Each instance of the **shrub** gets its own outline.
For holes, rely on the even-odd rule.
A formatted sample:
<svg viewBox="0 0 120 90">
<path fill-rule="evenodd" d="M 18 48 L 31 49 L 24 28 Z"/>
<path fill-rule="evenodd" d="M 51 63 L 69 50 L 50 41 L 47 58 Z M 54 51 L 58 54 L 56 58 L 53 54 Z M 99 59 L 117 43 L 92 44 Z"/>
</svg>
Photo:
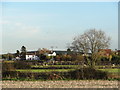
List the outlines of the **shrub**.
<svg viewBox="0 0 120 90">
<path fill-rule="evenodd" d="M 15 70 L 14 65 L 13 63 L 4 62 L 3 60 L 2 65 L 2 72 L 7 71 L 14 71 Z"/>
<path fill-rule="evenodd" d="M 107 79 L 108 77 L 107 73 L 103 71 L 92 69 L 94 68 L 84 68 L 82 69 L 78 69 L 73 71 L 65 72 L 23 72 L 13 71 L 9 71 L 3 72 L 3 78 L 6 79 L 4 78 L 8 79 L 13 78 L 17 78 L 19 80 L 65 80 L 65 79 L 69 80 L 73 79 L 77 80 L 84 79 Z"/>
<path fill-rule="evenodd" d="M 94 68 L 83 68 L 76 70 L 68 72 L 70 73 L 69 77 L 72 79 L 107 79 L 108 74 L 106 74 L 108 73 L 103 71 L 92 69 Z"/>
<path fill-rule="evenodd" d="M 13 62 L 7 62 L 3 61 L 2 64 L 2 78 L 11 78 L 16 77 L 17 73 L 16 75 L 17 71 L 16 73 Z"/>
<path fill-rule="evenodd" d="M 17 73 L 19 72 L 15 71 L 3 71 L 2 74 L 2 78 L 17 78 L 18 73 L 17 75 Z"/>
<path fill-rule="evenodd" d="M 30 69 L 31 67 L 29 63 L 22 61 L 15 61 L 14 63 L 14 67 L 17 69 Z"/>
<path fill-rule="evenodd" d="M 49 80 L 63 80 L 64 79 L 64 75 L 62 75 L 62 72 L 53 72 L 49 73 L 48 81 Z"/>
<path fill-rule="evenodd" d="M 117 64 L 115 65 L 119 65 L 120 63 L 120 56 L 118 55 L 113 55 L 112 59 L 112 63 Z"/>
</svg>

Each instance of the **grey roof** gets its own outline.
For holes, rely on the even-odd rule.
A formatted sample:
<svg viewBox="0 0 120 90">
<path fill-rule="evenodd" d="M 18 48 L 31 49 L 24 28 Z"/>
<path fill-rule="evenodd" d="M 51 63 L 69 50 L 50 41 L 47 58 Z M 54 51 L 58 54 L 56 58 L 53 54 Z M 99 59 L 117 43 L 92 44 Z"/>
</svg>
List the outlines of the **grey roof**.
<svg viewBox="0 0 120 90">
<path fill-rule="evenodd" d="M 56 50 L 52 52 L 55 52 L 57 54 L 67 54 L 69 52 L 67 51 L 62 51 L 61 51 Z"/>
</svg>

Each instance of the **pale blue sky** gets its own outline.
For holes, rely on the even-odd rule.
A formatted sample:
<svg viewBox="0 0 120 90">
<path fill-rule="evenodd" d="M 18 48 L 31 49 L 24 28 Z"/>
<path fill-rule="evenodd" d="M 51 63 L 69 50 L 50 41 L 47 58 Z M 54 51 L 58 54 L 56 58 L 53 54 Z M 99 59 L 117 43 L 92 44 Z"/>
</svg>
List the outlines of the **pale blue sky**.
<svg viewBox="0 0 120 90">
<path fill-rule="evenodd" d="M 66 49 L 66 47 L 68 43 L 72 43 L 73 38 L 77 35 L 82 34 L 87 30 L 92 28 L 96 28 L 97 30 L 102 29 L 109 37 L 110 35 L 112 39 L 110 49 L 114 49 L 118 48 L 118 3 L 116 2 L 30 2 L 15 2 L 8 2 L 10 3 L 6 2 L 2 3 L 2 21 L 1 23 L 3 27 L 3 31 L 2 35 L 3 39 L 3 53 L 14 52 L 18 49 L 19 50 L 23 45 L 27 47 L 27 50 L 36 50 L 39 48 L 46 48 L 50 49 L 51 46 L 57 46 L 57 49 Z"/>
</svg>

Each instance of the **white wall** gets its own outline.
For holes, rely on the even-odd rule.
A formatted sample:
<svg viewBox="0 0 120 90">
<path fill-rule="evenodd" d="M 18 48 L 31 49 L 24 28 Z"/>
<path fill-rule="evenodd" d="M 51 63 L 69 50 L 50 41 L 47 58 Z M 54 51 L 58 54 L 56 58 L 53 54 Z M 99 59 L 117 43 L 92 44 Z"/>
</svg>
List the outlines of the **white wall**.
<svg viewBox="0 0 120 90">
<path fill-rule="evenodd" d="M 34 55 L 26 55 L 26 60 L 38 60 L 40 59 L 36 56 Z"/>
<path fill-rule="evenodd" d="M 54 51 L 52 54 L 48 54 L 48 56 L 56 56 L 56 53 Z"/>
</svg>

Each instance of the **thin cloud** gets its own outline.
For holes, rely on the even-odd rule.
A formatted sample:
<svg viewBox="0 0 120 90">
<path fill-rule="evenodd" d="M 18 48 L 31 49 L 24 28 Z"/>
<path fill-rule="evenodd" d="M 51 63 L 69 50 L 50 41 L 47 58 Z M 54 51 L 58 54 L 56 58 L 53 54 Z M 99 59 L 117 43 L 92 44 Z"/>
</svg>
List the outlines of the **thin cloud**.
<svg viewBox="0 0 120 90">
<path fill-rule="evenodd" d="M 1 25 L 9 24 L 11 22 L 9 21 L 1 20 L 0 22 L 0 26 Z"/>
<path fill-rule="evenodd" d="M 27 26 L 23 27 L 20 27 L 17 31 L 16 29 L 15 35 L 20 38 L 32 38 L 40 31 L 39 28 L 35 27 Z"/>
<path fill-rule="evenodd" d="M 35 38 L 35 36 L 37 36 L 38 33 L 40 33 L 41 31 L 40 27 L 37 27 L 37 26 L 30 26 L 30 25 L 27 25 L 23 23 L 20 23 L 20 22 L 15 22 L 15 23 L 14 22 L 9 23 L 9 26 L 8 25 L 3 25 L 6 26 L 7 28 L 9 28 L 9 31 L 10 33 L 6 33 L 5 36 L 14 37 L 14 38 L 19 38 L 19 39 Z M 5 29 L 4 31 L 7 32 L 8 30 Z M 7 22 L 5 22 L 7 24 Z M 8 26 L 8 27 L 7 26 Z"/>
</svg>

